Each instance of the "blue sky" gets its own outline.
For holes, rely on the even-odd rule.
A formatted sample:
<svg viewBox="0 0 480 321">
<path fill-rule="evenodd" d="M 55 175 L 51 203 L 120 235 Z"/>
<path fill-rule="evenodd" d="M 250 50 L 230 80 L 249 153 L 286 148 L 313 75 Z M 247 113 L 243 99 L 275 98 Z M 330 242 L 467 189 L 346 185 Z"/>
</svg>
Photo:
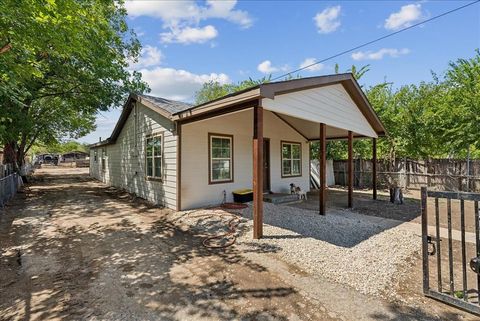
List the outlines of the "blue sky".
<svg viewBox="0 0 480 321">
<path fill-rule="evenodd" d="M 249 77 L 256 79 L 271 74 L 275 77 L 296 69 L 305 64 L 319 60 L 465 4 L 471 1 L 244 1 L 127 1 L 128 23 L 136 32 L 143 46 L 142 55 L 137 63 L 132 62 L 131 69 L 139 70 L 152 89 L 151 94 L 171 99 L 192 102 L 195 93 L 205 82 L 213 79 L 223 83 L 240 81 Z M 449 61 L 473 56 L 475 49 L 480 47 L 480 3 L 403 33 L 301 72 L 302 77 L 334 73 L 334 65 L 338 62 L 341 71 L 345 71 L 353 64 L 359 67 L 369 64 L 371 69 L 360 81 L 367 86 L 379 83 L 386 79 L 398 86 L 431 79 L 431 70 L 440 73 L 446 69 Z M 78 141 L 91 143 L 109 137 L 121 111 L 120 107 L 97 116 L 97 130 Z"/>
</svg>

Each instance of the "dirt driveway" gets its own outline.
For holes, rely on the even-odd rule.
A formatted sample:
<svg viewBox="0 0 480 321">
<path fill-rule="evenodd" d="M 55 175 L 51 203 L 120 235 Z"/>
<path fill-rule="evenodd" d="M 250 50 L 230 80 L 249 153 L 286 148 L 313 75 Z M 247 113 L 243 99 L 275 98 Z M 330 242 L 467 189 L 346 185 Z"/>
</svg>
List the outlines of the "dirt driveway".
<svg viewBox="0 0 480 321">
<path fill-rule="evenodd" d="M 0 216 L 0 242 L 1 248 L 0 273 L 0 320 L 278 320 L 334 320 L 322 306 L 308 299 L 265 267 L 247 259 L 233 247 L 226 250 L 212 252 L 201 246 L 202 239 L 170 221 L 171 212 L 152 207 L 91 179 L 83 169 L 46 168 L 37 172 L 31 191 L 17 196 Z"/>
<path fill-rule="evenodd" d="M 270 320 L 472 320 L 469 316 L 454 310 L 441 308 L 433 314 L 416 307 L 388 302 L 361 294 L 349 288 L 308 273 L 282 260 L 272 252 L 272 248 L 260 242 L 250 242 L 247 251 L 234 246 L 224 250 L 208 250 L 201 245 L 205 236 L 190 226 L 179 222 L 177 213 L 153 207 L 124 193 L 88 178 L 88 169 L 46 168 L 37 172 L 29 190 L 17 196 L 0 215 L 0 320 Z M 424 306 L 432 303 L 416 296 L 415 301 L 421 300 Z"/>
</svg>

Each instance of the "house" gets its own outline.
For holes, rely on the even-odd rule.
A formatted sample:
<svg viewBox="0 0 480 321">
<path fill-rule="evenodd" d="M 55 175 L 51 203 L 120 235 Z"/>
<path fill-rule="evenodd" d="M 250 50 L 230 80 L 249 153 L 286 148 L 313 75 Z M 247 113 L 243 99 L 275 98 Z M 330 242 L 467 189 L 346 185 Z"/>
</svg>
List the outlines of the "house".
<svg viewBox="0 0 480 321">
<path fill-rule="evenodd" d="M 64 163 L 70 163 L 75 162 L 81 160 L 85 160 L 88 158 L 89 154 L 85 152 L 81 151 L 71 151 L 61 155 L 61 162 Z"/>
<path fill-rule="evenodd" d="M 353 76 L 349 73 L 291 80 L 262 84 L 197 106 L 146 95 L 131 94 L 125 104 L 119 120 L 110 138 L 90 146 L 90 175 L 110 185 L 117 186 L 155 203 L 177 210 L 183 210 L 218 204 L 232 201 L 232 191 L 245 188 L 254 188 L 254 237 L 262 237 L 263 192 L 288 193 L 291 182 L 305 190 L 310 190 L 310 158 L 320 157 L 321 180 L 319 212 L 325 214 L 325 170 L 326 166 L 325 149 L 327 139 L 348 139 L 350 164 L 352 164 L 352 146 L 354 138 L 373 138 L 372 142 L 376 147 L 376 138 L 385 134 L 385 130 Z M 310 142 L 320 140 L 322 155 L 310 155 Z M 353 183 L 353 164 L 349 172 L 350 182 Z M 350 183 L 349 193 L 349 207 L 353 194 Z"/>
</svg>

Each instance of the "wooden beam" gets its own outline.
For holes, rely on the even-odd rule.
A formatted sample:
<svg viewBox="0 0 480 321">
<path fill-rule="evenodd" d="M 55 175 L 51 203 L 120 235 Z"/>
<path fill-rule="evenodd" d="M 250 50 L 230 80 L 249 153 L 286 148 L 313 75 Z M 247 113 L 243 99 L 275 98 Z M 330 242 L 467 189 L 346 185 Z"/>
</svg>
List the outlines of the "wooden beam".
<svg viewBox="0 0 480 321">
<path fill-rule="evenodd" d="M 349 131 L 348 134 L 348 208 L 352 208 L 353 206 L 353 135 L 352 131 Z"/>
<path fill-rule="evenodd" d="M 275 112 L 271 112 L 286 124 L 300 135 L 306 140 L 309 141 L 309 139 L 302 133 L 289 122 L 277 113 Z"/>
<path fill-rule="evenodd" d="M 376 200 L 377 198 L 377 140 L 376 138 L 372 138 L 372 183 L 373 195 L 373 199 Z"/>
<path fill-rule="evenodd" d="M 320 125 L 320 135 L 319 156 L 318 154 L 319 162 L 319 176 L 320 180 L 319 201 L 319 215 L 326 215 L 325 207 L 326 209 L 326 126 L 323 122 Z"/>
<path fill-rule="evenodd" d="M 254 115 L 253 120 L 253 192 L 254 196 L 253 221 L 253 239 L 261 239 L 263 235 L 263 108 L 260 106 L 255 106 L 253 112 Z"/>
</svg>

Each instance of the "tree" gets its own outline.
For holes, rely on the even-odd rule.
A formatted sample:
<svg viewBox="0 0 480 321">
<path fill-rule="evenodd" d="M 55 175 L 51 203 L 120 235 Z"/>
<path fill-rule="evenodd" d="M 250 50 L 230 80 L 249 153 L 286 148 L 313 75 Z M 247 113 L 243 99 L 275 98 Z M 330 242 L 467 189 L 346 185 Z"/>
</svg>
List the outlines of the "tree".
<svg viewBox="0 0 480 321">
<path fill-rule="evenodd" d="M 15 159 L 9 159 L 21 167 L 25 155 L 35 142 L 52 143 L 58 142 L 62 137 L 80 137 L 93 130 L 96 113 L 121 104 L 130 91 L 143 92 L 149 90 L 139 74 L 128 70 L 129 63 L 136 60 L 139 53 L 140 45 L 135 35 L 128 27 L 125 20 L 126 14 L 122 1 L 104 0 L 83 1 L 69 0 L 58 1 L 52 0 L 23 0 L 18 2 L 2 1 L 0 17 L 0 46 L 8 45 L 9 49 L 0 53 L 0 141 Z"/>
<path fill-rule="evenodd" d="M 439 134 L 443 141 L 448 147 L 450 154 L 458 154 L 466 151 L 469 146 L 473 146 L 476 150 L 480 149 L 480 51 L 477 49 L 474 57 L 467 59 L 460 59 L 450 63 L 445 75 L 446 96 L 444 102 L 436 113 L 439 125 L 443 130 Z"/>
<path fill-rule="evenodd" d="M 196 92 L 195 96 L 195 100 L 196 104 L 202 104 L 229 94 L 233 93 L 252 87 L 259 85 L 263 83 L 267 83 L 271 80 L 271 76 L 267 77 L 264 77 L 257 80 L 253 80 L 252 78 L 240 82 L 236 84 L 221 84 L 217 81 L 212 80 L 203 84 L 202 88 Z"/>
</svg>

